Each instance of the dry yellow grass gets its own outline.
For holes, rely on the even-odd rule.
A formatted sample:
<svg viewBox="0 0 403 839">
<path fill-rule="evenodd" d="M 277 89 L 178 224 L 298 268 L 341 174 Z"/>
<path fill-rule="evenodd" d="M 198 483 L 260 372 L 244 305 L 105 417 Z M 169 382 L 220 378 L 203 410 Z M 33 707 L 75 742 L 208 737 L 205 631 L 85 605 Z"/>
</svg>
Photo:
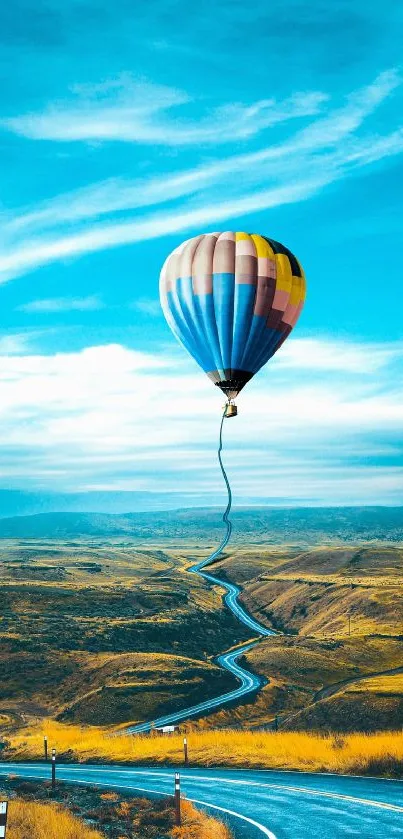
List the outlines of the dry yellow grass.
<svg viewBox="0 0 403 839">
<path fill-rule="evenodd" d="M 10 801 L 7 835 L 7 839 L 104 839 L 104 834 L 87 826 L 83 821 L 70 813 L 64 808 L 56 804 L 48 804 L 22 800 L 17 798 Z M 170 834 L 174 839 L 231 839 L 231 833 L 223 823 L 211 817 L 197 809 L 188 801 L 182 799 L 182 826 L 173 828 Z M 105 793 L 100 797 L 105 801 L 116 801 L 119 797 L 114 793 Z M 126 802 L 122 802 L 120 807 L 124 809 Z"/>
<path fill-rule="evenodd" d="M 192 765 L 252 767 L 365 774 L 396 774 L 403 766 L 403 732 L 383 732 L 367 735 L 363 734 L 331 735 L 324 736 L 302 732 L 263 732 L 208 730 L 204 731 L 191 731 L 188 736 L 190 761 Z M 10 737 L 10 744 L 13 750 L 8 756 L 13 759 L 41 759 L 43 755 L 43 735 L 47 734 L 49 746 L 55 746 L 59 754 L 69 752 L 69 758 L 80 761 L 101 760 L 105 761 L 143 763 L 158 762 L 180 765 L 183 760 L 183 737 L 179 735 L 165 737 L 155 736 L 132 736 L 121 734 L 111 737 L 111 730 L 99 728 L 70 726 L 50 721 L 37 726 L 25 729 Z"/>
<path fill-rule="evenodd" d="M 104 839 L 105 834 L 89 827 L 80 819 L 70 813 L 64 808 L 56 804 L 48 804 L 18 799 L 10 800 L 7 835 L 7 839 Z M 182 799 L 181 813 L 182 817 L 182 827 L 174 827 L 169 834 L 174 839 L 231 839 L 232 835 L 226 826 L 221 822 L 194 807 L 192 803 Z M 116 801 L 119 797 L 113 793 L 105 793 L 100 797 L 105 801 Z M 124 800 L 120 806 L 124 813 L 131 812 Z"/>
<path fill-rule="evenodd" d="M 402 590 L 400 585 L 402 552 L 401 546 L 363 545 L 331 546 L 327 544 L 297 552 L 283 545 L 281 554 L 276 546 L 273 550 L 263 549 L 255 558 L 240 545 L 232 556 L 215 564 L 219 576 L 223 570 L 231 581 L 241 585 L 243 591 L 241 600 L 251 613 L 264 623 L 279 629 L 296 630 L 300 637 L 346 637 L 348 631 L 347 616 L 351 617 L 351 630 L 356 637 L 376 633 L 395 635 L 401 634 Z"/>
<path fill-rule="evenodd" d="M 368 692 L 372 692 L 385 695 L 391 694 L 401 696 L 403 693 L 403 673 L 398 674 L 377 676 L 359 680 L 348 686 L 345 690 L 346 693 Z"/>
<path fill-rule="evenodd" d="M 7 835 L 7 839 L 46 839 L 104 839 L 99 832 L 88 827 L 81 821 L 59 806 L 25 801 L 15 799 L 10 802 Z"/>
<path fill-rule="evenodd" d="M 231 834 L 226 826 L 221 822 L 196 809 L 190 802 L 182 801 L 181 811 L 182 815 L 182 823 L 181 827 L 175 827 L 172 831 L 172 836 L 176 839 L 231 839 Z"/>
</svg>

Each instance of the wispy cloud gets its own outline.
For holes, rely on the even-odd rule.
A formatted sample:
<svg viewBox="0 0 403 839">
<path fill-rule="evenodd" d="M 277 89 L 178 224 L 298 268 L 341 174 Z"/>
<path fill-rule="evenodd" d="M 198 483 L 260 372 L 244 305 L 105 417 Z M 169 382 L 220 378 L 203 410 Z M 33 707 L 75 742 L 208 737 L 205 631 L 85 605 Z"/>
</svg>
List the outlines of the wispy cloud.
<svg viewBox="0 0 403 839">
<path fill-rule="evenodd" d="M 318 92 L 297 93 L 282 102 L 271 99 L 258 101 L 251 104 L 232 103 L 213 108 L 210 112 L 196 120 L 184 119 L 175 112 L 191 101 L 185 92 L 158 85 L 136 81 L 124 76 L 120 80 L 102 85 L 75 88 L 76 96 L 71 100 L 52 104 L 43 112 L 2 119 L 0 125 L 9 130 L 32 139 L 70 142 L 75 141 L 116 141 L 169 146 L 225 143 L 248 139 L 271 126 L 291 119 L 316 115 L 327 96 Z"/>
<path fill-rule="evenodd" d="M 134 300 L 129 307 L 141 313 L 151 317 L 155 317 L 160 314 L 161 310 L 161 305 L 159 299 L 143 298 L 139 298 L 138 300 Z"/>
<path fill-rule="evenodd" d="M 0 356 L 18 355 L 22 355 L 28 352 L 31 348 L 32 333 L 13 333 L 2 335 L 0 335 Z"/>
<path fill-rule="evenodd" d="M 368 137 L 361 141 L 353 140 L 348 147 L 338 148 L 340 142 L 350 138 L 363 122 L 401 82 L 399 74 L 394 70 L 380 74 L 374 83 L 349 96 L 345 106 L 331 110 L 329 114 L 315 120 L 306 128 L 295 133 L 291 139 L 255 151 L 227 157 L 200 165 L 188 171 L 170 173 L 132 182 L 122 179 L 110 179 L 51 199 L 11 218 L 4 217 L 9 232 L 38 227 L 49 228 L 63 222 L 72 222 L 165 202 L 186 196 L 214 185 L 229 175 L 249 175 L 248 179 L 255 182 L 259 178 L 277 173 L 282 160 L 285 166 L 292 166 L 294 176 L 299 164 L 301 154 L 321 151 L 325 153 L 341 151 L 343 161 L 352 163 L 371 162 L 386 154 L 400 151 L 402 143 L 402 129 L 383 137 Z M 256 166 L 265 168 L 256 172 Z"/>
<path fill-rule="evenodd" d="M 80 352 L 43 355 L 0 356 L 0 447 L 3 482 L 10 475 L 15 482 L 28 481 L 30 485 L 67 489 L 108 488 L 218 492 L 222 489 L 216 462 L 216 440 L 222 397 L 190 360 L 178 369 L 177 360 L 161 353 L 139 353 L 116 344 L 90 347 Z M 403 366 L 403 351 L 401 345 L 386 345 L 383 357 L 378 346 L 378 373 L 362 382 L 361 372 L 366 370 L 365 355 L 370 358 L 374 345 L 350 344 L 344 366 L 334 367 L 333 358 L 343 359 L 345 344 L 331 337 L 316 340 L 314 351 L 324 359 L 320 371 L 313 355 L 312 339 L 289 340 L 296 346 L 283 365 L 275 360 L 250 383 L 239 400 L 239 419 L 226 427 L 226 462 L 233 477 L 235 494 L 269 497 L 273 486 L 276 498 L 314 499 L 323 503 L 396 503 L 403 488 L 403 475 L 396 465 L 401 454 L 401 427 L 403 420 L 402 377 L 395 377 L 395 364 Z M 308 376 L 301 377 L 301 357 Z"/>
<path fill-rule="evenodd" d="M 381 73 L 372 84 L 351 94 L 343 106 L 334 108 L 329 104 L 326 113 L 280 143 L 268 145 L 256 150 L 200 164 L 191 170 L 155 176 L 141 181 L 110 180 L 66 194 L 15 215 L 3 215 L 3 245 L 0 251 L 0 281 L 4 282 L 39 266 L 70 257 L 204 227 L 208 228 L 250 213 L 289 203 L 306 200 L 331 183 L 361 171 L 363 167 L 403 152 L 403 131 L 396 128 L 380 137 L 365 129 L 366 121 L 394 91 L 400 81 L 397 71 Z M 148 213 L 138 212 L 145 207 L 150 208 Z"/>
<path fill-rule="evenodd" d="M 61 297 L 57 298 L 38 299 L 28 302 L 17 307 L 18 311 L 23 311 L 29 313 L 53 313 L 75 311 L 89 311 L 98 310 L 104 307 L 104 304 L 100 297 L 94 295 L 78 298 Z"/>
<path fill-rule="evenodd" d="M 216 223 L 258 210 L 306 199 L 315 192 L 329 180 L 322 175 L 318 175 L 302 182 L 269 189 L 223 202 L 186 209 L 168 211 L 164 213 L 157 212 L 139 220 L 119 222 L 96 226 L 73 235 L 49 239 L 26 239 L 21 246 L 0 255 L 0 281 L 7 281 L 37 266 L 79 255 L 115 247 L 121 245 L 154 239 L 162 236 Z"/>
<path fill-rule="evenodd" d="M 369 377 L 394 361 L 403 359 L 403 344 L 382 342 L 375 343 L 367 342 L 361 344 L 348 339 L 340 340 L 325 338 L 294 338 L 291 342 L 286 342 L 275 359 L 276 366 L 280 369 L 311 370 L 327 372 L 347 372 Z"/>
</svg>

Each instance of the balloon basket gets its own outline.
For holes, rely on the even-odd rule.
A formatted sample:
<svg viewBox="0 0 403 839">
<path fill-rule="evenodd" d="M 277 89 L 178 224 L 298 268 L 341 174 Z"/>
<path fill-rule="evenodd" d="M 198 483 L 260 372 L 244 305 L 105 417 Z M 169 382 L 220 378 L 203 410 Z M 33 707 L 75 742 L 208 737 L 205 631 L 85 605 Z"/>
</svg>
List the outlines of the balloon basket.
<svg viewBox="0 0 403 839">
<path fill-rule="evenodd" d="M 225 409 L 225 418 L 229 418 L 237 416 L 238 410 L 236 405 L 230 402 L 226 404 Z"/>
</svg>

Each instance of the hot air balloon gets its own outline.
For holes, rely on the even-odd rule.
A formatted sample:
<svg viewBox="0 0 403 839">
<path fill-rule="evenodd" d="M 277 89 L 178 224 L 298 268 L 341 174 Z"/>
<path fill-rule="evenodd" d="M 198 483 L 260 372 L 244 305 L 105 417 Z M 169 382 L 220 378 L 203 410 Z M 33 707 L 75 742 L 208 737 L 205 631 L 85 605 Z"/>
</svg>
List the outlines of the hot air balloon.
<svg viewBox="0 0 403 839">
<path fill-rule="evenodd" d="M 160 279 L 160 298 L 165 317 L 174 334 L 217 387 L 221 388 L 227 399 L 225 417 L 235 416 L 238 412 L 234 400 L 246 384 L 269 360 L 279 349 L 294 327 L 302 309 L 305 296 L 305 278 L 300 264 L 290 250 L 278 242 L 261 235 L 238 232 L 200 234 L 184 242 L 171 253 L 163 267 Z"/>
</svg>

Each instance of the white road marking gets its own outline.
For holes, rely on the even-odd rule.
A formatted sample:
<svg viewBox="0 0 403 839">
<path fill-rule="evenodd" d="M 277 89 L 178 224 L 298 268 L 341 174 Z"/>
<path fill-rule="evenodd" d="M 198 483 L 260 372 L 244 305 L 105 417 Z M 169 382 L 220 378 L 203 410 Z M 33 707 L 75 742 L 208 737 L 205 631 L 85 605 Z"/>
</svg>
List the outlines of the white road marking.
<svg viewBox="0 0 403 839">
<path fill-rule="evenodd" d="M 364 799 L 340 793 L 335 793 L 316 790 L 306 788 L 272 784 L 256 784 L 254 785 L 268 787 L 281 790 L 285 790 L 309 795 L 325 797 L 331 798 L 339 800 L 343 800 L 357 804 L 375 807 L 403 813 L 403 808 L 398 805 L 390 804 L 385 802 L 381 802 L 370 799 Z"/>
<path fill-rule="evenodd" d="M 245 821 L 255 827 L 270 839 L 277 839 L 274 833 L 258 822 L 242 814 L 220 806 L 186 796 L 186 800 L 214 809 Z M 121 789 L 123 788 L 147 793 L 172 797 L 172 793 L 163 792 L 159 790 L 144 788 L 139 786 L 123 784 L 116 784 L 107 782 L 103 783 L 92 781 L 77 780 L 73 783 L 89 786 L 106 786 Z M 69 781 L 71 779 L 63 777 L 59 775 L 59 780 Z M 25 775 L 23 776 L 37 779 L 36 775 L 29 776 Z"/>
<path fill-rule="evenodd" d="M 338 800 L 344 800 L 356 804 L 381 808 L 396 812 L 403 812 L 403 807 L 396 805 L 357 797 L 344 794 L 311 789 L 302 787 L 295 787 L 288 785 L 277 784 L 235 779 L 227 779 L 222 777 L 194 775 L 186 774 L 181 777 L 184 784 L 188 780 L 204 782 L 208 783 L 213 782 L 243 786 L 241 785 L 263 788 L 282 790 L 320 797 L 326 797 Z M 107 773 L 121 773 L 129 772 L 133 775 L 146 775 L 150 777 L 162 777 L 169 780 L 171 776 L 163 772 L 145 770 L 137 770 L 122 767 L 121 769 L 107 769 Z M 104 769 L 80 767 L 69 767 L 68 772 L 81 772 L 85 771 L 93 773 L 105 772 Z"/>
<path fill-rule="evenodd" d="M 245 821 L 259 829 L 262 832 L 270 839 L 276 839 L 275 834 L 267 828 L 262 825 L 254 820 L 250 818 L 229 809 L 193 798 L 188 798 L 186 795 L 186 798 L 194 803 L 198 804 L 224 812 L 227 814 L 240 818 Z"/>
</svg>

